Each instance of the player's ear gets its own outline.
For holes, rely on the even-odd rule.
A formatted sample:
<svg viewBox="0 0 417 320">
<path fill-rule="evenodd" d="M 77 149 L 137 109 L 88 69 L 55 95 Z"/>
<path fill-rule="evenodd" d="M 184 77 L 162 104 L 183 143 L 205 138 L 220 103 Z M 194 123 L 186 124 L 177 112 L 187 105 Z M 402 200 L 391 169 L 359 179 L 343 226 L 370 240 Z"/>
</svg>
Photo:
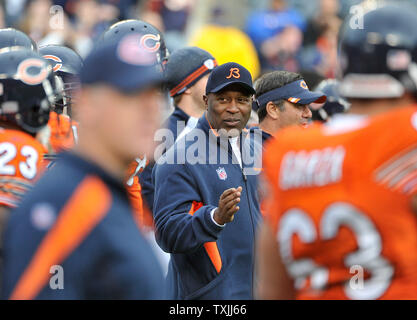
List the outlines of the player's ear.
<svg viewBox="0 0 417 320">
<path fill-rule="evenodd" d="M 277 105 L 270 101 L 271 102 L 268 102 L 265 108 L 266 108 L 267 113 L 273 120 L 277 120 L 279 117 L 279 109 Z"/>
<path fill-rule="evenodd" d="M 205 95 L 203 95 L 203 100 L 205 104 L 206 109 L 208 109 L 208 97 Z"/>
</svg>

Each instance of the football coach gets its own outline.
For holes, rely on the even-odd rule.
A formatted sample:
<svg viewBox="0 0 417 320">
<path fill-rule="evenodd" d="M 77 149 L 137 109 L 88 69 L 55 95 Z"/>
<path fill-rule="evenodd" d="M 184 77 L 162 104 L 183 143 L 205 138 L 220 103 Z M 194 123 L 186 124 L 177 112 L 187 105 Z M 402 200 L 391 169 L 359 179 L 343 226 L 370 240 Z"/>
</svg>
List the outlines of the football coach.
<svg viewBox="0 0 417 320">
<path fill-rule="evenodd" d="M 259 134 L 259 143 L 253 141 L 245 128 L 250 116 L 253 96 L 255 92 L 249 71 L 239 64 L 231 62 L 215 67 L 209 77 L 206 87 L 204 99 L 207 110 L 199 120 L 196 127 L 179 140 L 158 160 L 153 172 L 155 185 L 154 214 L 157 242 L 164 251 L 171 253 L 171 259 L 168 272 L 168 298 L 173 299 L 253 299 L 254 236 L 260 214 L 257 191 L 257 161 L 250 161 L 248 154 L 256 155 L 261 152 L 261 138 Z"/>
</svg>

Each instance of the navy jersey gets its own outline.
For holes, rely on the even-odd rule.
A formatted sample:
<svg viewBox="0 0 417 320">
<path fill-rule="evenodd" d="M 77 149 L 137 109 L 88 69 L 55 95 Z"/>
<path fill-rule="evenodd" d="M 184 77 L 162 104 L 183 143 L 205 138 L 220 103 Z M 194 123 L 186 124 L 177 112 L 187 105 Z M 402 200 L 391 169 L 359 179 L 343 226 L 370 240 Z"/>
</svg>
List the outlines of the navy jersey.
<svg viewBox="0 0 417 320">
<path fill-rule="evenodd" d="M 264 145 L 269 139 L 273 137 L 271 134 L 265 131 L 260 129 L 260 128 L 256 126 L 257 127 L 251 127 L 249 130 L 249 131 L 252 135 L 257 130 L 261 130 L 262 138 L 262 144 Z"/>
<path fill-rule="evenodd" d="M 4 250 L 3 298 L 10 299 L 157 299 L 164 298 L 164 289 L 162 272 L 160 266 L 147 242 L 141 234 L 135 222 L 124 185 L 97 166 L 71 153 L 64 153 L 56 163 L 39 181 L 23 200 L 20 206 L 13 212 L 5 233 Z"/>
<path fill-rule="evenodd" d="M 154 161 L 146 166 L 142 172 L 138 175 L 142 190 L 141 191 L 142 196 L 145 200 L 147 206 L 151 212 L 153 211 L 154 193 L 154 183 L 152 180 L 152 173 L 154 166 Z M 165 122 L 164 127 L 168 129 L 172 132 L 173 136 L 172 143 L 174 143 L 180 134 L 182 129 L 184 129 L 187 123 L 190 118 L 184 111 L 177 106 L 175 106 L 175 110 L 173 112 Z M 166 149 L 164 152 L 173 145 L 166 142 Z M 181 120 L 183 123 L 179 125 L 178 124 Z"/>
</svg>

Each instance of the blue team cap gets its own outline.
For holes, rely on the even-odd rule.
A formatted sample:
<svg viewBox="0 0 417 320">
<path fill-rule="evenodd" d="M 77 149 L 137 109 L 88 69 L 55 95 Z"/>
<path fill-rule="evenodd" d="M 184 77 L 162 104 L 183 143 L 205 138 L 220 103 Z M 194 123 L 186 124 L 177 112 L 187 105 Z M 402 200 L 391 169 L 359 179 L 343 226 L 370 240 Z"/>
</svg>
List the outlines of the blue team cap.
<svg viewBox="0 0 417 320">
<path fill-rule="evenodd" d="M 256 110 L 262 107 L 266 106 L 267 103 L 271 101 L 284 100 L 296 104 L 307 105 L 314 102 L 319 103 L 324 103 L 326 100 L 326 95 L 321 92 L 314 92 L 310 91 L 305 81 L 303 80 L 297 80 L 286 85 L 282 87 L 274 89 L 263 94 L 258 97 L 255 101 L 253 108 Z"/>
<path fill-rule="evenodd" d="M 206 87 L 206 95 L 210 93 L 216 93 L 220 91 L 226 87 L 232 84 L 239 84 L 249 92 L 254 95 L 255 93 L 252 82 L 252 77 L 249 71 L 245 68 L 239 64 L 234 62 L 230 62 L 218 66 L 214 68 L 209 77 Z"/>
<path fill-rule="evenodd" d="M 156 85 L 164 83 L 164 78 L 157 59 L 157 53 L 146 48 L 141 42 L 142 33 L 131 33 L 118 40 L 106 42 L 95 47 L 92 51 L 86 58 L 84 62 L 84 66 L 81 70 L 80 75 L 81 85 L 106 84 L 122 92 L 127 93 L 138 91 Z"/>
</svg>

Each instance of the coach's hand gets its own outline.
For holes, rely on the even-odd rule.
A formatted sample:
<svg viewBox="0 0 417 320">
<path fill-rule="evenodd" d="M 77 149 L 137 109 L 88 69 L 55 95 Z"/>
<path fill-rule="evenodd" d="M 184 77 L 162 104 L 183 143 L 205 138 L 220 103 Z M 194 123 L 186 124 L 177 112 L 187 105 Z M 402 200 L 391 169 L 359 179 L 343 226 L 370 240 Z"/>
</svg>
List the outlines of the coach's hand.
<svg viewBox="0 0 417 320">
<path fill-rule="evenodd" d="M 239 209 L 237 205 L 240 201 L 241 192 L 243 188 L 239 186 L 238 188 L 231 188 L 224 191 L 220 197 L 218 207 L 215 211 L 213 217 L 216 222 L 221 225 L 233 221 L 234 215 Z"/>
</svg>

